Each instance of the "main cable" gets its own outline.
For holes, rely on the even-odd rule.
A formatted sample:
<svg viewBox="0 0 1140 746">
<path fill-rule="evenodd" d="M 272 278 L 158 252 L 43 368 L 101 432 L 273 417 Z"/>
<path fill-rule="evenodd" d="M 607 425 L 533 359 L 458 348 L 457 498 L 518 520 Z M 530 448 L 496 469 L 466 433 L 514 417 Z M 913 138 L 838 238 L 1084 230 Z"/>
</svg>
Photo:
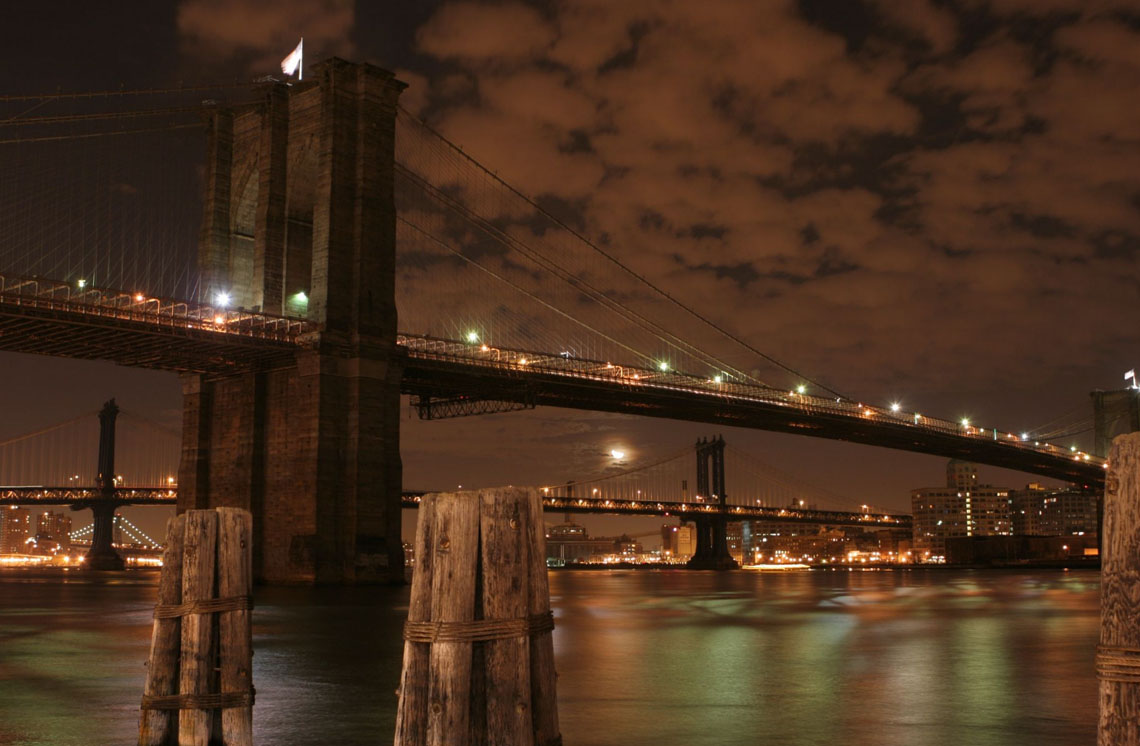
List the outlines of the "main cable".
<svg viewBox="0 0 1140 746">
<path fill-rule="evenodd" d="M 769 356 L 677 299 L 644 277 L 638 274 L 615 257 L 598 246 L 585 236 L 545 210 L 530 198 L 508 183 L 487 168 L 421 119 L 408 111 L 403 106 L 399 106 L 399 111 L 414 120 L 495 181 L 528 204 L 541 215 L 572 235 L 594 251 L 643 284 L 676 306 L 724 336 L 777 367 L 832 394 L 841 398 L 849 398 L 836 390 L 809 377 Z"/>
</svg>

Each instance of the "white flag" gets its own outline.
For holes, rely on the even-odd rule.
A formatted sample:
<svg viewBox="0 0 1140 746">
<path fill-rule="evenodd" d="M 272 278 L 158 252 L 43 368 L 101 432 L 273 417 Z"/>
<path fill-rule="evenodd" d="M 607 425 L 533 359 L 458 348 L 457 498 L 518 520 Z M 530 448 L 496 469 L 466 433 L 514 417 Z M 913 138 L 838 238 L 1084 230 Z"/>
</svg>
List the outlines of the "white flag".
<svg viewBox="0 0 1140 746">
<path fill-rule="evenodd" d="M 1133 369 L 1124 374 L 1124 380 L 1132 379 L 1135 384 L 1135 370 Z"/>
<path fill-rule="evenodd" d="M 287 75 L 297 74 L 299 79 L 303 79 L 303 37 L 297 46 L 281 63 L 281 70 Z"/>
</svg>

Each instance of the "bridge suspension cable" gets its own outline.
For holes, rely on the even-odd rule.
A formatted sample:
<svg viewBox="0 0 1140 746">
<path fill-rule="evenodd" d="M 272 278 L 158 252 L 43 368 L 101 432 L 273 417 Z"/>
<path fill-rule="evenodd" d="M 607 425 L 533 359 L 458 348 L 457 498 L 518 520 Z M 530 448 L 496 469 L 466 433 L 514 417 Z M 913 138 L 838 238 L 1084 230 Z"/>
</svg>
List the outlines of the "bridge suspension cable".
<svg viewBox="0 0 1140 746">
<path fill-rule="evenodd" d="M 0 442 L 0 486 L 40 486 L 56 488 L 95 488 L 100 430 L 97 414 L 93 412 L 23 434 Z M 116 431 L 116 487 L 169 488 L 175 484 L 180 455 L 181 435 L 179 431 L 147 418 L 128 413 L 120 418 Z"/>
<path fill-rule="evenodd" d="M 451 245 L 397 214 L 397 221 L 423 236 L 476 269 L 508 285 L 517 291 L 563 318 L 596 334 L 634 355 L 643 361 L 648 361 L 652 364 L 651 356 L 628 345 L 549 303 L 536 294 L 531 292 L 497 272 L 480 264 L 469 257 L 454 249 Z"/>
<path fill-rule="evenodd" d="M 178 95 L 208 91 L 235 90 L 248 91 L 249 82 L 233 82 L 233 83 L 161 88 L 125 89 L 110 89 L 95 91 L 60 91 L 32 94 L 0 95 L 0 104 L 17 102 L 98 99 L 106 99 L 120 97 L 143 96 Z"/>
<path fill-rule="evenodd" d="M 689 306 L 625 264 L 577 230 L 545 209 L 532 199 L 508 183 L 421 119 L 400 106 L 399 113 L 404 119 L 410 119 L 444 143 L 456 154 L 471 164 L 527 205 L 538 214 L 572 236 L 596 254 L 604 258 L 613 266 L 650 290 L 656 295 L 716 332 L 764 360 L 799 379 L 842 398 L 839 392 L 768 355 Z M 747 380 L 760 382 L 748 375 Z"/>
</svg>

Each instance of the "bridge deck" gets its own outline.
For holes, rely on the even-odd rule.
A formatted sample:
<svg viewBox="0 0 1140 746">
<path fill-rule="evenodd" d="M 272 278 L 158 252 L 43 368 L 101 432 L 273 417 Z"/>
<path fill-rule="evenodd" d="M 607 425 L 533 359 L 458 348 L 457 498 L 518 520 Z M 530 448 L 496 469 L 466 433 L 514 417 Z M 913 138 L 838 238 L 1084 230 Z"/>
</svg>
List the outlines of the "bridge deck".
<svg viewBox="0 0 1140 746">
<path fill-rule="evenodd" d="M 1047 476 L 1097 489 L 1103 488 L 1105 460 L 1049 444 L 1025 441 L 1013 433 L 964 425 L 923 415 L 898 412 L 859 403 L 743 384 L 722 383 L 704 378 L 519 351 L 496 350 L 484 352 L 477 346 L 405 335 L 399 341 L 409 352 L 402 385 L 404 392 L 424 396 L 451 397 L 462 394 L 542 405 L 666 418 L 814 436 L 970 460 Z"/>
<path fill-rule="evenodd" d="M 847 400 L 807 395 L 759 386 L 543 353 L 475 345 L 417 335 L 400 335 L 396 344 L 406 355 L 402 391 L 423 397 L 495 400 L 648 416 L 808 435 L 970 460 L 1073 482 L 1091 489 L 1103 489 L 1105 462 L 1086 453 L 1074 453 L 1051 444 L 1026 441 L 1007 431 L 971 426 L 909 412 L 897 412 Z M 119 364 L 185 372 L 217 373 L 289 363 L 297 350 L 314 347 L 318 329 L 307 321 L 151 298 L 103 289 L 73 287 L 65 283 L 0 274 L 0 350 L 113 361 Z"/>
<path fill-rule="evenodd" d="M 727 505 L 723 510 L 717 505 L 695 502 L 637 501 L 544 496 L 543 509 L 554 512 L 694 517 L 722 513 L 731 520 L 755 520 L 773 522 L 790 522 L 853 526 L 911 528 L 910 515 L 861 513 L 752 506 Z M 0 506 L 19 505 L 26 506 L 69 505 L 77 510 L 105 498 L 97 489 L 27 486 L 23 487 L 0 487 Z M 175 505 L 178 491 L 168 488 L 122 488 L 116 490 L 115 499 L 126 505 Z M 405 491 L 402 500 L 403 508 L 418 508 L 425 491 Z"/>
</svg>

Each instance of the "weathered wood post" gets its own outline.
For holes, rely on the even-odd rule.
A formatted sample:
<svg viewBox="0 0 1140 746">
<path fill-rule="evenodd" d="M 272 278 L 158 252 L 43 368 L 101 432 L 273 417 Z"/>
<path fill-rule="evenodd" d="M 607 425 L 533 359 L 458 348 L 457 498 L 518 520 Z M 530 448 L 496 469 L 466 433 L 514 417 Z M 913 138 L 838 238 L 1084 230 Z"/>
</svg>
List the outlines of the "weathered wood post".
<svg viewBox="0 0 1140 746">
<path fill-rule="evenodd" d="M 1099 715 L 1098 746 L 1140 746 L 1140 432 L 1117 437 L 1111 447 L 1104 502 L 1103 534 L 1101 538 L 1101 632 L 1096 661 L 1099 681 Z"/>
<path fill-rule="evenodd" d="M 552 633 L 541 504 L 536 490 L 500 489 L 475 492 L 425 495 L 421 503 L 415 548 L 416 558 L 409 609 L 395 744 L 399 746 L 478 746 L 491 743 L 507 746 L 553 746 L 561 743 L 556 710 Z"/>
<path fill-rule="evenodd" d="M 141 707 L 139 745 L 144 746 L 205 746 L 214 742 L 230 746 L 251 746 L 253 693 L 251 667 L 252 518 L 247 511 L 233 508 L 193 510 L 170 520 L 158 595 L 147 678 Z"/>
<path fill-rule="evenodd" d="M 174 617 L 154 619 L 151 647 L 143 698 L 166 697 L 177 694 L 178 668 L 181 634 L 180 618 Z M 161 606 L 176 606 L 182 602 L 182 557 L 186 518 L 183 514 L 171 518 L 167 525 L 167 537 L 160 579 L 157 604 Z M 162 746 L 168 742 L 169 735 L 177 729 L 172 726 L 174 711 L 166 709 L 143 709 L 140 718 L 139 746 Z"/>
</svg>

